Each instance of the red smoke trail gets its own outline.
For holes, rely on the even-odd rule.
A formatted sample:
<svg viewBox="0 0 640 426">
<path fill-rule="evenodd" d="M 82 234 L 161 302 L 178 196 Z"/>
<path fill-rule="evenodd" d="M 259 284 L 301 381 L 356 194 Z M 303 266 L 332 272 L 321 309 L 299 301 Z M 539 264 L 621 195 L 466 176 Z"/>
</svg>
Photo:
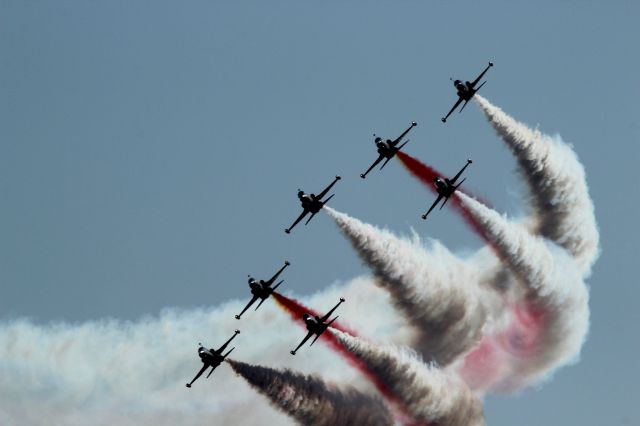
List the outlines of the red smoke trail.
<svg viewBox="0 0 640 426">
<path fill-rule="evenodd" d="M 511 390 L 508 384 L 501 386 L 501 382 L 517 368 L 517 364 L 520 359 L 536 355 L 544 331 L 546 319 L 543 310 L 532 303 L 526 301 L 507 303 L 511 312 L 511 319 L 506 329 L 492 335 L 486 335 L 475 348 L 465 356 L 463 362 L 458 371 L 471 389 L 485 391 L 498 385 L 505 390 Z"/>
<path fill-rule="evenodd" d="M 385 384 L 367 367 L 365 363 L 350 352 L 344 347 L 332 333 L 328 332 L 324 332 L 319 339 L 324 341 L 332 349 L 342 356 L 351 365 L 363 374 L 389 402 L 396 417 L 406 426 L 428 426 L 414 421 L 406 412 L 405 410 L 401 409 L 402 405 L 400 402 Z M 300 303 L 277 292 L 273 292 L 272 295 L 279 306 L 285 310 L 295 322 L 303 326 L 302 320 L 303 314 L 307 313 L 314 316 L 323 317 L 318 312 L 305 306 Z M 338 330 L 349 334 L 355 337 L 359 337 L 355 331 L 341 325 L 336 321 L 330 326 Z"/>
<path fill-rule="evenodd" d="M 427 165 L 400 150 L 396 155 L 405 168 L 425 186 L 437 195 L 434 179 L 438 177 L 444 178 L 444 175 L 430 166 Z M 475 233 L 485 240 L 488 244 L 493 245 L 487 237 L 482 226 L 472 216 L 467 209 L 463 207 L 460 201 L 457 197 L 453 196 L 450 201 L 458 212 L 469 225 Z M 456 190 L 462 192 L 473 198 L 478 198 L 461 189 Z"/>
</svg>

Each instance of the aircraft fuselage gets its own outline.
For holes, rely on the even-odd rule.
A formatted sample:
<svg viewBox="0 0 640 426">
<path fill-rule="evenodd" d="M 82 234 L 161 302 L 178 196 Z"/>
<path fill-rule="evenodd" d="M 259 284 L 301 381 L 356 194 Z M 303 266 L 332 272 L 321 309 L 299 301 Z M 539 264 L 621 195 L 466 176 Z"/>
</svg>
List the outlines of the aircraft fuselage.
<svg viewBox="0 0 640 426">
<path fill-rule="evenodd" d="M 320 211 L 324 204 L 324 203 L 317 199 L 314 194 L 303 194 L 300 198 L 301 204 L 303 209 L 310 211 L 312 213 L 316 213 Z"/>
<path fill-rule="evenodd" d="M 398 150 L 399 149 L 392 145 L 391 140 L 386 140 L 388 141 L 380 141 L 376 143 L 377 147 L 377 151 L 378 153 L 386 158 L 392 158 L 397 152 Z"/>
<path fill-rule="evenodd" d="M 249 284 L 251 289 L 251 293 L 256 296 L 262 299 L 266 299 L 272 293 L 273 289 L 269 286 L 262 280 L 258 281 L 254 281 Z"/>
<path fill-rule="evenodd" d="M 305 324 L 308 331 L 312 332 L 317 335 L 321 334 L 327 327 L 326 324 L 321 321 L 319 317 L 314 317 L 308 314 L 305 314 L 304 319 Z"/>
<path fill-rule="evenodd" d="M 443 180 L 439 178 L 435 178 L 437 179 L 434 179 L 434 184 L 439 195 L 441 195 L 446 198 L 447 198 L 452 195 L 455 190 L 455 186 L 451 185 L 448 179 Z"/>
<path fill-rule="evenodd" d="M 199 356 L 202 362 L 211 366 L 218 366 L 223 361 L 224 357 L 214 351 L 208 350 L 201 347 L 198 351 Z"/>
</svg>

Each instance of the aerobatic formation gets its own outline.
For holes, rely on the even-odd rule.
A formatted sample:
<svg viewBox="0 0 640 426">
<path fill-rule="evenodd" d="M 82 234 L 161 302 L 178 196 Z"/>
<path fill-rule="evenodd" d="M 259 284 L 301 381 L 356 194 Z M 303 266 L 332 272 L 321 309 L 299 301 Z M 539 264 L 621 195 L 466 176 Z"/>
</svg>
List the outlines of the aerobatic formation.
<svg viewBox="0 0 640 426">
<path fill-rule="evenodd" d="M 409 240 L 335 210 L 325 205 L 334 195 L 326 196 L 341 177 L 337 177 L 317 195 L 297 192 L 303 211 L 285 232 L 289 232 L 310 213 L 305 225 L 322 209 L 326 212 L 372 272 L 373 276 L 337 289 L 347 295 L 356 292 L 379 308 L 375 314 L 393 325 L 394 331 L 380 332 L 371 318 L 355 331 L 336 319 L 334 311 L 349 309 L 342 317 L 347 323 L 358 323 L 348 315 L 355 311 L 366 317 L 371 308 L 350 302 L 330 291 L 320 298 L 322 313 L 276 291 L 284 280 L 276 281 L 289 265 L 288 261 L 267 280 L 248 278 L 252 298 L 235 318 L 239 320 L 258 301 L 256 310 L 270 298 L 308 333 L 290 353 L 294 356 L 309 339 L 320 340 L 346 362 L 347 368 L 329 381 L 285 368 L 254 365 L 229 358 L 227 347 L 241 331 L 237 330 L 219 349 L 207 349 L 200 344 L 197 352 L 203 365 L 187 388 L 211 367 L 207 377 L 226 360 L 234 372 L 268 400 L 272 406 L 301 425 L 416 425 L 469 426 L 484 425 L 482 398 L 488 393 L 512 392 L 543 381 L 558 368 L 576 361 L 588 331 L 589 318 L 587 278 L 599 254 L 599 234 L 583 168 L 571 146 L 517 121 L 476 93 L 484 84 L 479 82 L 494 63 L 490 63 L 473 82 L 453 81 L 459 98 L 442 122 L 464 101 L 462 109 L 473 99 L 516 160 L 518 170 L 528 188 L 528 215 L 521 218 L 507 218 L 462 188 L 462 174 L 472 162 L 470 158 L 452 179 L 403 151 L 405 136 L 418 124 L 414 122 L 394 140 L 374 136 L 379 158 L 359 177 L 363 178 L 384 159 L 381 169 L 394 157 L 437 198 L 425 197 L 425 205 L 430 206 L 421 216 L 424 220 L 437 205 L 449 204 L 487 245 L 475 253 L 459 257 L 434 240 L 426 245 L 416 236 Z M 24 344 L 16 327 L 29 328 L 31 334 L 44 333 L 29 324 L 1 328 L 0 341 L 4 359 L 17 359 Z M 129 330 L 107 330 L 123 341 L 139 326 L 129 326 Z M 316 356 L 315 345 L 289 360 Z M 271 359 L 265 349 L 257 351 L 263 362 Z M 264 315 L 259 320 L 264 331 L 271 326 Z M 181 326 L 162 328 L 184 329 L 184 321 L 173 320 Z M 162 356 L 153 358 L 156 365 L 164 362 Z M 251 345 L 238 339 L 238 346 Z M 219 410 L 216 419 L 224 420 Z"/>
</svg>

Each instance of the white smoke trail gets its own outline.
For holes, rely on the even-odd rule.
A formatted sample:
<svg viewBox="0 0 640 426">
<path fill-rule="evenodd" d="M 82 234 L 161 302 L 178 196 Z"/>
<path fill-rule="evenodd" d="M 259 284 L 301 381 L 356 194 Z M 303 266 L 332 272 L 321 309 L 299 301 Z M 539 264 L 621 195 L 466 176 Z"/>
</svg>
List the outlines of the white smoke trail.
<svg viewBox="0 0 640 426">
<path fill-rule="evenodd" d="M 329 329 L 347 349 L 366 364 L 371 371 L 383 382 L 415 419 L 429 425 L 452 426 L 479 426 L 485 424 L 481 403 L 464 383 L 455 376 L 447 373 L 433 365 L 426 364 L 415 356 L 406 351 L 402 351 L 390 346 L 384 347 L 371 344 L 335 329 Z"/>
<path fill-rule="evenodd" d="M 416 235 L 413 241 L 399 238 L 388 231 L 379 229 L 326 206 L 327 212 L 376 276 L 375 283 L 389 292 L 394 305 L 406 318 L 415 329 L 415 338 L 411 345 L 418 350 L 425 359 L 445 366 L 479 342 L 485 314 L 481 301 L 479 287 L 474 285 L 476 272 L 473 266 L 457 258 L 439 243 L 433 241 L 429 253 L 424 249 Z"/>
<path fill-rule="evenodd" d="M 310 374 L 319 374 L 331 381 L 351 384 L 365 390 L 372 388 L 357 372 L 323 345 L 314 345 L 307 357 L 291 357 L 287 351 L 302 338 L 303 332 L 273 301 L 268 301 L 257 311 L 238 321 L 233 318 L 247 300 L 226 303 L 219 307 L 187 311 L 166 309 L 161 315 L 128 322 L 107 320 L 73 324 L 38 325 L 26 320 L 5 320 L 0 327 L 0 424 L 40 426 L 57 425 L 73 426 L 96 425 L 167 425 L 237 424 L 239 418 L 246 424 L 293 424 L 286 416 L 273 410 L 261 396 L 247 390 L 246 385 L 235 376 L 228 365 L 223 364 L 206 380 L 203 375 L 190 389 L 184 388 L 202 365 L 196 353 L 198 341 L 215 349 L 231 336 L 235 327 L 243 331 L 232 343 L 236 348 L 232 355 L 249 362 L 258 362 L 279 368 L 288 367 Z M 361 278 L 343 286 L 332 286 L 303 300 L 310 306 L 331 306 L 340 295 L 352 300 L 362 299 L 363 303 L 346 303 L 341 316 L 364 334 L 381 336 L 394 341 L 394 333 L 404 328 L 388 302 L 388 296 Z M 370 310 L 376 310 L 376 317 L 369 315 Z"/>
<path fill-rule="evenodd" d="M 389 426 L 394 424 L 391 413 L 379 398 L 365 394 L 349 386 L 340 388 L 326 383 L 319 377 L 302 374 L 286 369 L 280 370 L 228 360 L 234 371 L 247 380 L 249 384 L 269 399 L 273 406 L 297 420 L 300 425 L 314 426 L 355 425 Z"/>
<path fill-rule="evenodd" d="M 456 193 L 462 204 L 484 229 L 486 237 L 492 242 L 500 257 L 516 275 L 521 286 L 521 295 L 515 290 L 512 299 L 514 319 L 521 323 L 506 336 L 502 343 L 509 352 L 515 355 L 512 360 L 511 375 L 503 385 L 510 387 L 520 387 L 545 376 L 555 369 L 576 359 L 587 335 L 589 322 L 588 291 L 579 268 L 571 256 L 562 248 L 540 236 L 531 235 L 524 226 L 510 221 L 496 212 L 462 193 Z"/>
<path fill-rule="evenodd" d="M 588 275 L 592 266 L 599 254 L 599 234 L 594 214 L 594 206 L 588 192 L 584 169 L 571 147 L 562 141 L 559 136 L 552 137 L 530 128 L 514 119 L 482 97 L 477 94 L 474 98 L 497 133 L 514 155 L 518 163 L 520 172 L 528 184 L 535 217 L 538 221 L 535 232 L 555 242 L 569 251 L 576 260 L 584 275 Z"/>
</svg>

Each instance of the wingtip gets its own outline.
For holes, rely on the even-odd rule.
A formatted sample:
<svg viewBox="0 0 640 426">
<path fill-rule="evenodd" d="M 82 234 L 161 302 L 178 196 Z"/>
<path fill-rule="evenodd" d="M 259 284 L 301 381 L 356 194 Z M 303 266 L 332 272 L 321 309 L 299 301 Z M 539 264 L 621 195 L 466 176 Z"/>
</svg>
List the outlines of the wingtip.
<svg viewBox="0 0 640 426">
<path fill-rule="evenodd" d="M 417 126 L 417 122 L 416 121 L 412 121 L 412 127 L 413 127 Z"/>
<path fill-rule="evenodd" d="M 444 123 L 446 123 L 446 118 L 442 117 L 444 118 L 441 118 L 441 121 Z"/>
<path fill-rule="evenodd" d="M 340 300 L 339 298 L 340 302 L 345 302 L 345 298 L 341 297 L 340 296 Z"/>
<path fill-rule="evenodd" d="M 421 216 L 423 220 L 426 220 L 427 216 L 428 215 L 424 214 Z"/>
<path fill-rule="evenodd" d="M 284 261 L 286 262 L 284 262 L 286 266 L 289 266 L 290 264 L 291 263 L 287 260 Z"/>
<path fill-rule="evenodd" d="M 240 315 L 235 315 L 235 319 L 240 320 L 241 316 L 240 318 Z"/>
<path fill-rule="evenodd" d="M 290 352 L 291 355 L 296 355 L 296 352 L 292 350 Z"/>
<path fill-rule="evenodd" d="M 336 180 L 341 180 L 341 176 L 339 175 L 337 175 L 335 176 Z"/>
<path fill-rule="evenodd" d="M 284 230 L 286 234 L 290 234 L 290 230 L 288 229 L 286 229 Z"/>
</svg>

